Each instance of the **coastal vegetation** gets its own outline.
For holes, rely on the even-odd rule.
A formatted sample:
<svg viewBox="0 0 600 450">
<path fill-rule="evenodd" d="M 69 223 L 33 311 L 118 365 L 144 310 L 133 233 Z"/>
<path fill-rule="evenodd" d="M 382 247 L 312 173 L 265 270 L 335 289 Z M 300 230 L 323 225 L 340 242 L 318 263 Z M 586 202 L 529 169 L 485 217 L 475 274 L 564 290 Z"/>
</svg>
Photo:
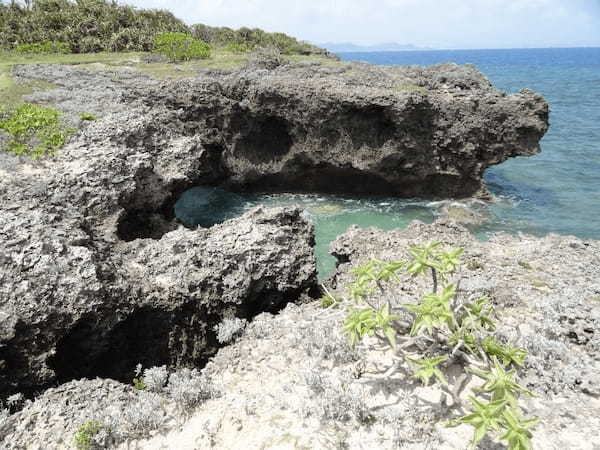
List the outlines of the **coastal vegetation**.
<svg viewBox="0 0 600 450">
<path fill-rule="evenodd" d="M 11 110 L 0 109 L 0 129 L 8 133 L 10 139 L 7 145 L 7 150 L 17 155 L 29 154 L 34 157 L 40 157 L 54 152 L 62 147 L 72 132 L 60 119 L 61 111 L 25 103 Z"/>
<path fill-rule="evenodd" d="M 195 38 L 185 33 L 161 33 L 156 36 L 154 43 L 153 50 L 169 59 L 169 61 L 188 61 L 194 59 L 205 59 L 210 57 L 211 51 L 210 45 L 203 41 Z"/>
<path fill-rule="evenodd" d="M 324 50 L 308 43 L 302 42 L 283 33 L 269 33 L 259 29 L 242 28 L 235 30 L 225 27 L 212 27 L 201 24 L 189 26 L 166 10 L 142 9 L 108 0 L 32 0 L 14 1 L 0 1 L 0 48 L 8 49 L 26 53 L 49 53 L 49 49 L 60 52 L 85 53 L 135 51 L 151 51 L 155 49 L 156 37 L 162 33 L 181 33 L 202 41 L 214 48 L 221 48 L 236 52 L 249 52 L 259 47 L 273 46 L 285 54 L 325 54 Z"/>
<path fill-rule="evenodd" d="M 374 260 L 353 270 L 356 278 L 349 288 L 352 301 L 344 328 L 353 346 L 367 336 L 375 336 L 392 350 L 392 364 L 385 376 L 390 376 L 397 370 L 406 370 L 426 386 L 432 382 L 438 385 L 452 402 L 451 408 L 461 412 L 465 406 L 462 393 L 470 385 L 475 395 L 469 397 L 470 411 L 450 421 L 449 426 L 468 424 L 475 428 L 471 444 L 474 449 L 489 434 L 506 441 L 509 450 L 525 450 L 531 448 L 531 430 L 537 423 L 537 418 L 525 418 L 518 399 L 522 395 L 534 396 L 531 392 L 517 383 L 517 368 L 525 364 L 527 350 L 499 340 L 493 333 L 496 327 L 493 317 L 493 310 L 488 297 L 461 299 L 459 285 L 461 280 L 450 283 L 449 279 L 461 264 L 462 249 L 439 250 L 440 242 L 412 247 L 409 252 L 413 260 L 388 262 Z M 401 273 L 411 277 L 431 276 L 431 292 L 415 303 L 394 304 L 391 283 L 400 279 Z M 462 367 L 462 374 L 454 376 L 451 383 L 444 375 L 444 370 L 452 366 Z M 338 304 L 338 300 L 332 297 L 328 305 Z M 482 381 L 473 386 L 473 377 Z"/>
<path fill-rule="evenodd" d="M 70 134 L 59 125 L 58 111 L 24 103 L 24 97 L 33 92 L 53 87 L 51 83 L 12 79 L 12 68 L 17 64 L 47 63 L 84 65 L 97 63 L 118 66 L 134 63 L 136 69 L 159 78 L 191 76 L 200 68 L 235 69 L 248 63 L 270 67 L 282 64 L 282 53 L 291 58 L 312 55 L 325 57 L 328 52 L 281 33 L 269 33 L 259 29 L 212 27 L 200 24 L 188 26 L 167 10 L 141 9 L 107 0 L 29 0 L 8 2 L 0 0 L 0 106 L 3 112 L 1 129 L 12 136 L 7 149 L 14 153 L 40 156 L 51 153 L 62 146 Z M 166 61 L 145 56 L 150 52 L 161 55 Z M 38 144 L 26 144 L 33 137 L 37 138 Z M 80 120 L 95 120 L 92 116 L 82 116 Z M 175 68 L 172 63 L 185 64 Z"/>
</svg>

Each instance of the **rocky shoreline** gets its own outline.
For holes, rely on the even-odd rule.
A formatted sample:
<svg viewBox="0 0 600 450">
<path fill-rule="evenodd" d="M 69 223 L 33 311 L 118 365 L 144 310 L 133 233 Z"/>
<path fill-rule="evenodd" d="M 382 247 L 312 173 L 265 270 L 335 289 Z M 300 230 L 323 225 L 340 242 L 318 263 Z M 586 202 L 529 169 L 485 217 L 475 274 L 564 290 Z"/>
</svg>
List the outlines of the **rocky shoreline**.
<svg viewBox="0 0 600 450">
<path fill-rule="evenodd" d="M 380 345 L 371 340 L 353 350 L 341 330 L 346 311 L 334 308 L 324 309 L 316 301 L 301 305 L 290 305 L 277 315 L 261 314 L 246 326 L 233 344 L 220 350 L 202 372 L 214 387 L 191 416 L 178 415 L 175 401 L 167 391 L 157 394 L 162 401 L 152 420 L 157 427 L 142 439 L 121 415 L 121 430 L 127 430 L 128 444 L 146 448 L 234 448 L 242 440 L 251 448 L 333 448 L 343 443 L 349 448 L 426 448 L 459 449 L 469 440 L 471 431 L 465 426 L 450 429 L 443 426 L 451 411 L 436 403 L 441 393 L 435 388 L 420 387 L 400 373 L 388 380 L 379 378 L 386 366 Z M 477 241 L 466 229 L 452 221 L 441 220 L 430 226 L 414 221 L 406 230 L 388 231 L 352 228 L 331 246 L 340 263 L 334 277 L 327 283 L 336 296 L 345 296 L 345 287 L 352 278 L 350 268 L 372 258 L 387 260 L 404 258 L 408 247 L 428 239 L 466 248 L 460 286 L 465 295 L 486 293 L 492 299 L 499 322 L 499 334 L 530 351 L 521 375 L 522 382 L 538 396 L 525 402 L 527 412 L 542 418 L 533 438 L 534 448 L 557 449 L 562 448 L 593 449 L 600 445 L 596 431 L 600 409 L 599 350 L 600 243 L 553 235 L 543 238 L 498 234 L 487 242 Z M 92 420 L 108 421 L 105 409 L 117 405 L 125 416 L 148 400 L 148 393 L 106 380 L 76 381 L 50 390 L 9 419 L 4 429 L 6 448 L 59 448 L 69 441 L 82 423 Z M 410 280 L 398 288 L 408 299 L 423 286 Z M 505 448 L 488 440 L 483 448 Z M 140 415 L 150 416 L 152 411 L 144 407 Z"/>
<path fill-rule="evenodd" d="M 470 438 L 463 427 L 451 432 L 439 425 L 447 413 L 422 401 L 440 394 L 399 378 L 386 386 L 365 374 L 381 370 L 381 357 L 373 342 L 352 350 L 342 333 L 343 310 L 322 309 L 314 299 L 322 295 L 315 267 L 313 227 L 298 208 L 260 208 L 210 228 L 191 230 L 176 222 L 173 206 L 183 191 L 200 184 L 244 191 L 335 192 L 433 198 L 485 197 L 484 170 L 511 157 L 533 155 L 548 127 L 548 105 L 541 96 L 525 89 L 516 95 L 498 92 L 477 69 L 448 64 L 425 69 L 380 67 L 356 63 L 331 66 L 297 62 L 269 69 L 251 66 L 230 72 L 207 70 L 185 81 L 158 81 L 127 69 L 91 70 L 68 66 L 32 65 L 15 68 L 18 79 L 51 81 L 58 88 L 33 94 L 30 100 L 55 104 L 80 130 L 56 157 L 35 163 L 0 152 L 0 401 L 18 392 L 37 400 L 12 407 L 17 412 L 0 421 L 0 443 L 3 448 L 69 448 L 83 423 L 112 424 L 102 439 L 104 448 L 136 444 L 143 448 L 233 448 L 243 439 L 250 448 L 358 448 L 361 444 L 377 448 L 460 448 Z M 325 286 L 343 297 L 353 266 L 372 258 L 387 260 L 401 257 L 414 243 L 436 241 L 466 248 L 461 288 L 467 293 L 487 293 L 501 314 L 501 335 L 528 349 L 531 357 L 521 377 L 539 396 L 526 406 L 543 420 L 534 437 L 536 448 L 594 448 L 598 423 L 581 421 L 600 412 L 599 343 L 600 248 L 597 242 L 553 235 L 543 238 L 499 234 L 481 243 L 458 223 L 446 217 L 429 226 L 415 221 L 405 230 L 350 229 L 331 246 L 339 268 Z M 139 363 L 147 388 L 136 392 L 130 385 Z M 84 111 L 104 116 L 85 125 L 76 118 Z M 400 289 L 411 296 L 420 286 L 411 281 Z M 206 365 L 202 372 L 175 368 Z M 577 447 L 567 444 L 577 429 Z"/>
</svg>

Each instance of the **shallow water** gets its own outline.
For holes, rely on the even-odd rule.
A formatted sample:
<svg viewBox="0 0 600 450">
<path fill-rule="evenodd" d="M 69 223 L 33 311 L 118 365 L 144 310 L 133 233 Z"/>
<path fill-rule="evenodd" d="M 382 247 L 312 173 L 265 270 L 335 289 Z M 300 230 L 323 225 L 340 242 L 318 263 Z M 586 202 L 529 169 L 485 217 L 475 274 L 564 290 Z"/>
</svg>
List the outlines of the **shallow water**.
<svg viewBox="0 0 600 450">
<path fill-rule="evenodd" d="M 497 201 L 488 205 L 473 204 L 491 219 L 487 224 L 475 230 L 481 239 L 496 231 L 519 232 L 541 235 L 551 232 L 600 239 L 600 49 L 530 49 L 526 50 L 491 50 L 355 53 L 341 54 L 344 59 L 366 61 L 377 64 L 410 64 L 429 65 L 443 62 L 472 63 L 484 72 L 496 87 L 512 93 L 527 87 L 543 94 L 551 105 L 551 129 L 542 142 L 542 154 L 527 158 L 515 158 L 487 171 L 485 180 Z M 352 225 L 377 227 L 386 230 L 405 227 L 412 219 L 432 222 L 440 207 L 441 203 L 389 198 L 346 198 L 333 196 L 289 194 L 249 195 L 233 195 L 221 203 L 207 204 L 201 191 L 195 192 L 202 208 L 219 221 L 237 216 L 260 203 L 268 205 L 298 205 L 305 208 L 316 229 L 316 251 L 320 277 L 326 276 L 333 270 L 335 261 L 329 254 L 329 243 Z M 194 194 L 188 194 L 186 210 L 194 207 Z M 185 216 L 180 201 L 178 217 Z"/>
</svg>

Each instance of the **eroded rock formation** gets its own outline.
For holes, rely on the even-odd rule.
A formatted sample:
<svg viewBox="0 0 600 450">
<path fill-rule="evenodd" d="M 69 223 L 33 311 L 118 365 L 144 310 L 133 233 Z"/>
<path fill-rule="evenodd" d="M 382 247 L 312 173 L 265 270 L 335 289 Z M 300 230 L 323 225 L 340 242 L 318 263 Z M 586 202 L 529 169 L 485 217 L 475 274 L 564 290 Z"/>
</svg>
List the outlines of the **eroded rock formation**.
<svg viewBox="0 0 600 450">
<path fill-rule="evenodd" d="M 105 114 L 103 119 L 86 125 L 54 159 L 30 164 L 2 153 L 0 163 L 0 392 L 31 391 L 54 382 L 93 375 L 121 378 L 139 361 L 144 365 L 201 361 L 216 348 L 212 326 L 228 314 L 248 317 L 259 311 L 275 309 L 316 286 L 312 229 L 297 210 L 258 210 L 213 229 L 192 231 L 176 227 L 173 206 L 183 191 L 198 185 L 218 185 L 240 190 L 279 190 L 385 194 L 402 196 L 444 197 L 465 196 L 481 193 L 484 168 L 513 156 L 534 154 L 547 127 L 548 107 L 541 96 L 529 91 L 508 95 L 498 91 L 475 68 L 446 65 L 433 68 L 385 68 L 359 64 L 325 66 L 297 64 L 270 70 L 247 69 L 231 73 L 207 71 L 194 80 L 160 82 L 125 71 L 122 76 L 61 66 L 26 66 L 16 69 L 19 77 L 51 80 L 59 89 L 37 95 L 69 113 L 91 112 Z"/>
<path fill-rule="evenodd" d="M 52 383 L 93 376 L 129 379 L 137 362 L 144 365 L 202 363 L 218 348 L 214 328 L 224 317 L 250 318 L 261 311 L 275 311 L 311 290 L 316 284 L 312 226 L 294 209 L 255 209 L 241 217 L 209 229 L 187 230 L 182 227 L 166 234 L 159 240 L 137 240 L 130 242 L 108 242 L 97 237 L 73 205 L 62 206 L 47 204 L 52 199 L 45 197 L 37 203 L 25 200 L 13 209 L 5 203 L 0 220 L 0 392 L 7 393 L 18 391 L 29 393 Z"/>
<path fill-rule="evenodd" d="M 234 344 L 220 350 L 204 369 L 204 374 L 221 382 L 221 395 L 207 400 L 182 421 L 172 420 L 147 438 L 125 443 L 118 448 L 134 447 L 148 449 L 238 448 L 241 441 L 247 449 L 302 447 L 307 448 L 331 448 L 424 449 L 463 450 L 474 434 L 471 426 L 447 427 L 447 420 L 464 414 L 441 403 L 444 393 L 437 387 L 416 382 L 407 370 L 389 372 L 391 356 L 376 338 L 365 338 L 360 346 L 350 347 L 343 327 L 347 313 L 345 306 L 356 305 L 346 294 L 347 282 L 353 278 L 350 269 L 373 258 L 384 260 L 408 259 L 407 247 L 430 240 L 465 248 L 460 295 L 488 295 L 495 309 L 499 336 L 530 352 L 523 367 L 519 369 L 520 383 L 535 392 L 536 398 L 520 397 L 527 417 L 539 417 L 540 421 L 533 431 L 533 449 L 593 449 L 600 444 L 600 365 L 598 361 L 600 318 L 600 242 L 553 235 L 542 238 L 497 234 L 488 242 L 477 241 L 464 227 L 443 219 L 430 226 L 415 221 L 405 230 L 387 231 L 354 228 L 339 238 L 332 247 L 340 262 L 335 278 L 337 299 L 346 298 L 347 305 L 324 309 L 318 301 L 300 305 L 290 304 L 278 315 L 262 314 L 253 320 Z M 93 407 L 107 405 L 98 392 L 124 410 L 138 407 L 143 391 L 128 390 L 131 397 L 139 399 L 127 403 L 123 386 L 95 380 L 73 383 L 49 391 L 6 422 L 4 442 L 0 424 L 0 445 L 9 449 L 27 447 L 61 448 L 61 443 L 71 440 L 80 425 L 99 416 Z M 412 301 L 429 290 L 430 280 L 406 277 L 388 293 L 395 302 Z M 506 448 L 504 444 L 485 439 L 480 448 Z M 156 415 L 173 412 L 171 407 L 163 407 Z M 452 368 L 445 368 L 448 379 L 456 376 Z M 142 405 L 144 415 L 154 411 Z M 465 401 L 471 390 L 464 390 Z"/>
</svg>

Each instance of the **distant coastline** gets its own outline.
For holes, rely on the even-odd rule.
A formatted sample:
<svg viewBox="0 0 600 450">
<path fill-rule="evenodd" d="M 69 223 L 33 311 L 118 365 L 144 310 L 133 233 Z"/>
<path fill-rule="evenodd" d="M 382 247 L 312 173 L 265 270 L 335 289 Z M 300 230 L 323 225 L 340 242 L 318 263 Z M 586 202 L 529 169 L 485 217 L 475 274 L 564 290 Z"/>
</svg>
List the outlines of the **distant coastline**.
<svg viewBox="0 0 600 450">
<path fill-rule="evenodd" d="M 383 44 L 368 46 L 349 43 L 334 44 L 329 43 L 314 44 L 333 53 L 383 53 L 406 52 L 451 52 L 458 51 L 463 52 L 474 51 L 506 51 L 549 50 L 584 49 L 596 49 L 600 47 L 596 46 L 580 46 L 574 47 L 570 46 L 562 47 L 518 47 L 514 48 L 510 47 L 502 48 L 454 48 L 432 47 L 420 47 L 409 44 L 405 45 L 397 44 Z"/>
<path fill-rule="evenodd" d="M 320 43 L 315 45 L 335 53 L 339 52 L 343 53 L 356 52 L 383 52 L 406 51 L 416 51 L 437 50 L 436 48 L 428 47 L 421 47 L 410 44 L 385 43 L 370 45 L 361 45 L 347 42 L 345 43 Z"/>
</svg>

